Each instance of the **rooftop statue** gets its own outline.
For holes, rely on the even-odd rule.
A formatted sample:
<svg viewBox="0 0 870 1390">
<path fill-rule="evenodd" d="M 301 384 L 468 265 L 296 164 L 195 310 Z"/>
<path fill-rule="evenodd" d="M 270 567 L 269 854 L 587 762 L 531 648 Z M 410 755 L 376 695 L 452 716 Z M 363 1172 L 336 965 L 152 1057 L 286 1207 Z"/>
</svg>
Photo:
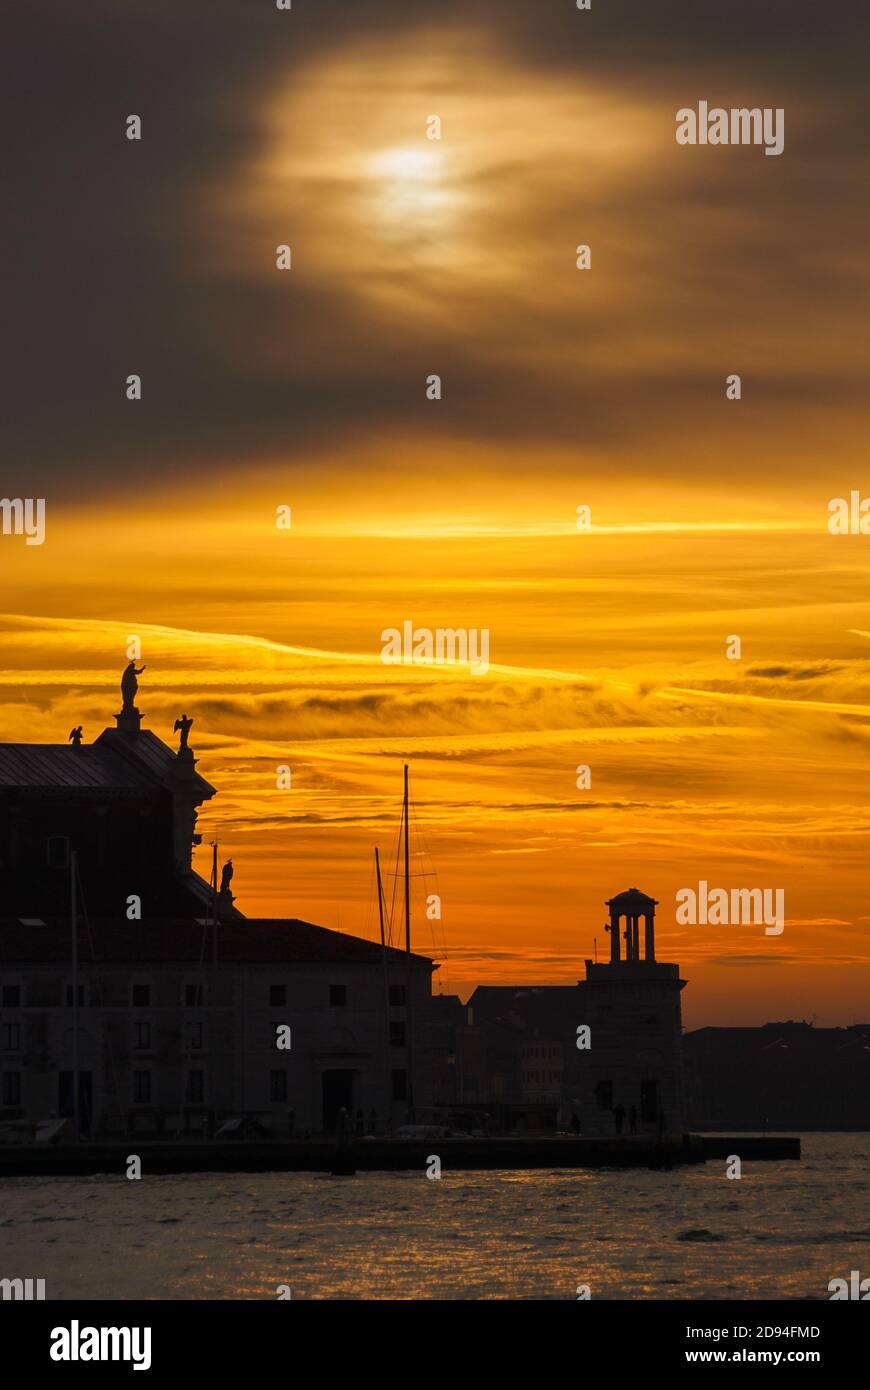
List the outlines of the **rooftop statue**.
<svg viewBox="0 0 870 1390">
<path fill-rule="evenodd" d="M 230 892 L 230 886 L 233 876 L 233 868 L 232 859 L 228 859 L 223 866 L 219 893 L 224 894 Z"/>
<path fill-rule="evenodd" d="M 73 744 L 73 747 L 77 748 L 81 747 L 83 736 L 83 730 L 82 726 L 77 726 L 71 730 L 68 736 L 68 740 Z"/>
<path fill-rule="evenodd" d="M 181 755 L 189 752 L 188 741 L 189 733 L 194 720 L 183 713 L 181 717 L 176 720 L 173 728 L 175 732 L 180 732 L 180 736 L 178 753 Z"/>
<path fill-rule="evenodd" d="M 131 660 L 123 673 L 121 680 L 121 691 L 124 711 L 135 709 L 135 700 L 138 688 L 137 677 L 143 673 L 146 668 L 144 664 L 137 670 L 135 662 Z"/>
</svg>

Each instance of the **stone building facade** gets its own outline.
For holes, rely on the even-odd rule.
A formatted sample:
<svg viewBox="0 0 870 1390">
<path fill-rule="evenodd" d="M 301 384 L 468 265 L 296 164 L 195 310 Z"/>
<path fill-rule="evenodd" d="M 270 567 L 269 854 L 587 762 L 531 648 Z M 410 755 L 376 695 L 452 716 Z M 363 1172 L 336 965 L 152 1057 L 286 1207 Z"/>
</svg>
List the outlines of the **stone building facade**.
<svg viewBox="0 0 870 1390">
<path fill-rule="evenodd" d="M 236 908 L 225 870 L 223 890 L 204 881 L 192 868 L 198 808 L 216 792 L 199 774 L 185 732 L 177 752 L 145 728 L 127 690 L 117 726 L 86 745 L 78 734 L 73 745 L 0 745 L 0 1125 L 9 1137 L 53 1116 L 77 1119 L 82 1134 L 212 1132 L 229 1116 L 245 1115 L 278 1132 L 331 1132 L 341 1107 L 380 1131 L 409 1120 L 413 1109 L 432 1106 L 431 960 L 295 919 L 249 920 Z M 73 919 L 75 931 L 77 991 L 73 989 Z"/>
</svg>

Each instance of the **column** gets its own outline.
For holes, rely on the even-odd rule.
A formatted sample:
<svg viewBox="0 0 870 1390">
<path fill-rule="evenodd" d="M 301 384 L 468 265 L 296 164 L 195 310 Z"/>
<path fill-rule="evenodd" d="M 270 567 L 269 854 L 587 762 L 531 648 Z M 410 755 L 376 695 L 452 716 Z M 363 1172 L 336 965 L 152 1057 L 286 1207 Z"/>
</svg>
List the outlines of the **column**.
<svg viewBox="0 0 870 1390">
<path fill-rule="evenodd" d="M 645 915 L 645 957 L 647 961 L 655 961 L 654 926 L 654 913 L 650 912 Z"/>
</svg>

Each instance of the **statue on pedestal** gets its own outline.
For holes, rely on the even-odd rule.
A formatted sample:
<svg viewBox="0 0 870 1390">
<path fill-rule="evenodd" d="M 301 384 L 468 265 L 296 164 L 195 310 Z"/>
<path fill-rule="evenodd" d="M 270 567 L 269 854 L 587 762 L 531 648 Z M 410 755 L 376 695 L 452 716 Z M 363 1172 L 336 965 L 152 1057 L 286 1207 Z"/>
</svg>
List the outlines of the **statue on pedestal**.
<svg viewBox="0 0 870 1390">
<path fill-rule="evenodd" d="M 135 700 L 138 688 L 138 682 L 137 677 L 143 673 L 146 668 L 144 664 L 137 670 L 135 662 L 131 660 L 122 675 L 121 681 L 122 703 L 122 711 L 132 711 L 135 707 Z"/>
<path fill-rule="evenodd" d="M 221 896 L 227 895 L 232 897 L 230 886 L 234 874 L 232 859 L 228 859 L 224 864 L 222 868 L 221 880 L 219 892 Z"/>
<path fill-rule="evenodd" d="M 183 713 L 181 717 L 176 719 L 173 732 L 180 732 L 180 736 L 178 752 L 178 756 L 190 755 L 191 751 L 188 746 L 188 739 L 190 730 L 194 721 Z"/>
</svg>

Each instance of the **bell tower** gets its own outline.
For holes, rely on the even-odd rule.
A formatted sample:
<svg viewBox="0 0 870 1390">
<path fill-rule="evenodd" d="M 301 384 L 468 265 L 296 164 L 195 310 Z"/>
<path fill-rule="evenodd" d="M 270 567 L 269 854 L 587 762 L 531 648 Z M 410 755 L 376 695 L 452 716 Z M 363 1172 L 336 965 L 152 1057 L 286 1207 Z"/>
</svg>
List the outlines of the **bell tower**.
<svg viewBox="0 0 870 1390">
<path fill-rule="evenodd" d="M 655 908 L 659 905 L 656 900 L 642 893 L 636 888 L 632 888 L 605 902 L 610 914 L 610 920 L 605 926 L 611 937 L 611 964 L 619 964 L 621 959 L 619 921 L 625 920 L 624 940 L 626 945 L 625 962 L 640 962 L 639 922 L 642 916 L 644 923 L 644 960 L 655 963 Z"/>
<path fill-rule="evenodd" d="M 610 961 L 602 964 L 586 960 L 586 980 L 582 987 L 587 1022 L 591 1029 L 591 1045 L 585 1056 L 581 1121 L 584 1134 L 637 1134 L 681 1133 L 684 1121 L 684 1098 L 682 1050 L 681 992 L 685 985 L 677 965 L 655 959 L 655 899 L 633 887 L 606 901 L 609 917 L 604 929 L 610 933 Z"/>
</svg>

